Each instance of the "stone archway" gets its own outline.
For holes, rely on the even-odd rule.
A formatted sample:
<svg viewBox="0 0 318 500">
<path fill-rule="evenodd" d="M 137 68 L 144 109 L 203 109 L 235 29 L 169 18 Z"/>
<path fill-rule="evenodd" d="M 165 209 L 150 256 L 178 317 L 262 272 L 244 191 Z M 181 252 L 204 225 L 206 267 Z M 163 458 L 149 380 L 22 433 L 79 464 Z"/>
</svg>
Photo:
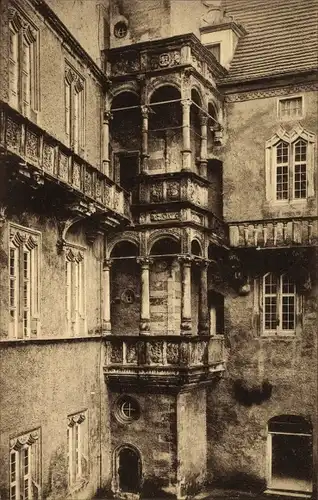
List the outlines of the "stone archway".
<svg viewBox="0 0 318 500">
<path fill-rule="evenodd" d="M 115 465 L 116 487 L 117 492 L 125 494 L 138 494 L 141 489 L 141 482 L 142 474 L 141 457 L 139 451 L 134 447 L 130 445 L 124 445 L 115 451 Z"/>
</svg>

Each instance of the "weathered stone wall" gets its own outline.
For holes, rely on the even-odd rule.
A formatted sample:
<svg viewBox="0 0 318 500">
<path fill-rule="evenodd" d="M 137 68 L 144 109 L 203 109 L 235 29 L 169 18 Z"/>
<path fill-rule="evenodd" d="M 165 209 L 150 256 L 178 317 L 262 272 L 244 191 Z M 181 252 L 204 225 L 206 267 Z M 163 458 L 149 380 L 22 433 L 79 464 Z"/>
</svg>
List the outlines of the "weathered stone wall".
<svg viewBox="0 0 318 500">
<path fill-rule="evenodd" d="M 224 217 L 229 221 L 258 219 L 275 217 L 287 217 L 299 215 L 315 215 L 317 211 L 316 201 L 313 197 L 305 204 L 301 202 L 273 204 L 266 201 L 265 192 L 265 149 L 266 141 L 270 140 L 280 126 L 289 131 L 299 124 L 303 127 L 316 135 L 318 131 L 316 115 L 317 103 L 315 92 L 303 92 L 305 115 L 304 119 L 285 122 L 279 121 L 277 115 L 277 97 L 268 97 L 226 103 L 226 124 L 227 136 L 223 152 L 224 156 L 223 171 Z M 279 97 L 287 97 L 291 95 L 286 92 L 286 96 L 279 94 Z M 290 91 L 292 96 L 292 87 Z"/>
<path fill-rule="evenodd" d="M 113 263 L 111 274 L 111 313 L 112 333 L 122 335 L 139 334 L 140 310 L 140 266 L 132 258 L 125 261 L 118 261 Z M 133 292 L 134 298 L 130 304 L 125 299 L 125 292 Z"/>
<path fill-rule="evenodd" d="M 177 402 L 177 431 L 178 453 L 178 481 L 181 495 L 192 494 L 202 487 L 205 481 L 207 457 L 207 437 L 206 414 L 206 392 L 205 388 L 197 389 L 187 392 L 182 392 L 178 395 Z"/>
<path fill-rule="evenodd" d="M 140 406 L 140 418 L 128 424 L 121 423 L 115 416 L 117 400 L 120 394 L 113 392 L 109 394 L 110 406 L 111 450 L 113 454 L 119 446 L 130 444 L 138 449 L 141 457 L 142 475 L 144 498 L 159 498 L 163 491 L 173 491 L 176 483 L 176 469 L 177 465 L 176 446 L 176 401 L 174 395 L 130 393 L 128 394 L 136 399 Z M 113 463 L 115 462 L 113 455 Z"/>
<path fill-rule="evenodd" d="M 266 445 L 268 420 L 274 416 L 285 414 L 294 414 L 310 418 L 314 425 L 317 393 L 317 337 L 315 325 L 317 308 L 315 304 L 316 288 L 304 295 L 304 306 L 303 327 L 299 336 L 286 338 L 263 338 L 258 335 L 253 324 L 253 290 L 247 297 L 225 298 L 225 332 L 228 351 L 227 370 L 225 376 L 216 387 L 208 390 L 207 403 L 208 455 L 208 465 L 209 481 L 214 480 L 236 488 L 259 489 L 265 485 L 266 471 Z"/>
</svg>

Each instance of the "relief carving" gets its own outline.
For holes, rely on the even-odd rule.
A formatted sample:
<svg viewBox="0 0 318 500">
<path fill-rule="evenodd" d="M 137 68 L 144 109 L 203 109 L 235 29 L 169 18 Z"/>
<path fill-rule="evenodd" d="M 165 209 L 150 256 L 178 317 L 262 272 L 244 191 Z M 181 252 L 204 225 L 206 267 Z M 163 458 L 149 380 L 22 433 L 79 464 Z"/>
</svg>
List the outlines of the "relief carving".
<svg viewBox="0 0 318 500">
<path fill-rule="evenodd" d="M 79 189 L 80 189 L 81 185 L 81 165 L 78 164 L 74 162 L 73 167 L 73 185 Z"/>
<path fill-rule="evenodd" d="M 171 67 L 179 65 L 181 61 L 181 58 L 180 51 L 174 51 L 170 52 L 167 52 L 159 54 L 153 54 L 150 59 L 150 69 L 154 70 L 155 69 L 167 67 Z"/>
<path fill-rule="evenodd" d="M 34 134 L 27 130 L 26 135 L 26 153 L 27 157 L 34 160 L 38 160 L 38 136 Z"/>
<path fill-rule="evenodd" d="M 19 151 L 20 147 L 21 133 L 21 129 L 19 125 L 10 119 L 8 117 L 7 122 L 6 137 L 6 141 L 9 148 Z"/>
<path fill-rule="evenodd" d="M 111 363 L 122 363 L 123 361 L 123 346 L 121 342 L 116 343 L 114 340 L 113 343 L 111 345 L 111 354 L 110 359 Z"/>
<path fill-rule="evenodd" d="M 159 184 L 152 184 L 150 190 L 150 201 L 153 202 L 158 202 L 163 201 L 163 184 L 161 183 L 157 183 Z"/>
<path fill-rule="evenodd" d="M 164 213 L 154 213 L 150 214 L 150 220 L 155 222 L 158 221 L 178 220 L 180 216 L 179 212 L 166 212 Z"/>
<path fill-rule="evenodd" d="M 68 157 L 64 154 L 60 152 L 59 163 L 59 177 L 63 180 L 67 182 L 68 180 Z"/>
<path fill-rule="evenodd" d="M 54 168 L 54 148 L 48 144 L 44 143 L 43 148 L 43 167 L 48 173 L 53 174 Z"/>
<path fill-rule="evenodd" d="M 180 198 L 180 186 L 178 182 L 171 182 L 167 184 L 167 199 L 170 200 L 176 200 Z"/>
<path fill-rule="evenodd" d="M 134 52 L 129 54 L 121 55 L 119 59 L 112 64 L 112 73 L 114 76 L 128 73 L 135 72 L 140 70 L 140 64 L 138 56 L 138 54 Z"/>
<path fill-rule="evenodd" d="M 179 348 L 178 344 L 169 342 L 167 342 L 166 347 L 166 355 L 167 363 L 170 364 L 178 364 L 179 362 Z"/>
<path fill-rule="evenodd" d="M 91 172 L 89 172 L 86 168 L 85 172 L 84 181 L 84 193 L 90 196 L 92 195 L 92 177 Z"/>
<path fill-rule="evenodd" d="M 137 364 L 138 360 L 138 355 L 137 346 L 138 345 L 127 342 L 126 345 L 126 362 L 129 364 Z"/>
<path fill-rule="evenodd" d="M 148 344 L 147 349 L 148 347 L 148 354 L 149 364 L 154 363 L 158 364 L 159 363 L 163 364 L 162 345 L 164 345 L 160 342 L 153 342 Z"/>
</svg>

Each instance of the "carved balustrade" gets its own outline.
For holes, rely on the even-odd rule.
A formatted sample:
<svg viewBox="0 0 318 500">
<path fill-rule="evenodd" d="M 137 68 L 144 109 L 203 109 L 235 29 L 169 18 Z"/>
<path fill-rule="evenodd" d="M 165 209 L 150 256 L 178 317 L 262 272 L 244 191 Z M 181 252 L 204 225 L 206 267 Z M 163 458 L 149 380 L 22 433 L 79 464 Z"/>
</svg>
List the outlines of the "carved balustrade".
<svg viewBox="0 0 318 500">
<path fill-rule="evenodd" d="M 306 246 L 317 245 L 318 241 L 318 222 L 317 217 L 291 217 L 283 219 L 255 221 L 235 222 L 229 223 L 229 233 L 230 245 L 233 247 L 241 247 L 270 248 L 294 246 Z"/>
<path fill-rule="evenodd" d="M 30 170 L 30 175 L 36 173 L 51 181 L 65 186 L 75 192 L 81 193 L 91 201 L 96 203 L 102 210 L 110 210 L 125 218 L 130 218 L 130 195 L 95 167 L 86 162 L 69 148 L 58 141 L 34 124 L 11 109 L 8 105 L 1 103 L 0 108 L 1 115 L 0 128 L 0 150 L 4 158 L 11 159 L 15 158 L 19 164 Z"/>
<path fill-rule="evenodd" d="M 211 337 L 183 337 L 170 335 L 168 336 L 149 336 L 145 337 L 135 336 L 106 336 L 106 363 L 104 369 L 105 376 L 110 381 L 121 383 L 132 382 L 142 379 L 143 383 L 170 384 L 188 383 L 197 380 L 211 379 L 215 374 L 223 372 L 225 367 L 224 356 L 224 339 L 222 335 Z"/>
<path fill-rule="evenodd" d="M 108 54 L 109 61 L 109 72 L 112 77 L 120 77 L 124 75 L 133 75 L 137 73 L 155 73 L 162 70 L 178 69 L 185 66 L 191 67 L 215 87 L 215 78 L 225 75 L 225 71 L 216 61 L 209 51 L 209 50 L 202 46 L 196 36 L 192 34 L 186 34 L 156 41 L 156 43 L 146 42 L 135 44 L 134 46 L 115 48 L 110 50 Z"/>
</svg>

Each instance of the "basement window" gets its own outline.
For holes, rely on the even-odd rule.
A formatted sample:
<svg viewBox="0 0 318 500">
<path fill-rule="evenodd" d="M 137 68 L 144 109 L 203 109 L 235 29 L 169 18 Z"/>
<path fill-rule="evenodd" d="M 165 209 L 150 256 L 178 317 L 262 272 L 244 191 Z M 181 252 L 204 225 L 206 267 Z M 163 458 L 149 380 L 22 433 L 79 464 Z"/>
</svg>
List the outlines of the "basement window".
<svg viewBox="0 0 318 500">
<path fill-rule="evenodd" d="M 268 488 L 272 490 L 291 492 L 311 493 L 312 489 L 312 476 L 313 472 L 312 461 L 312 429 L 311 425 L 304 417 L 293 415 L 281 415 L 272 418 L 268 424 L 267 460 L 268 468 Z"/>
</svg>

